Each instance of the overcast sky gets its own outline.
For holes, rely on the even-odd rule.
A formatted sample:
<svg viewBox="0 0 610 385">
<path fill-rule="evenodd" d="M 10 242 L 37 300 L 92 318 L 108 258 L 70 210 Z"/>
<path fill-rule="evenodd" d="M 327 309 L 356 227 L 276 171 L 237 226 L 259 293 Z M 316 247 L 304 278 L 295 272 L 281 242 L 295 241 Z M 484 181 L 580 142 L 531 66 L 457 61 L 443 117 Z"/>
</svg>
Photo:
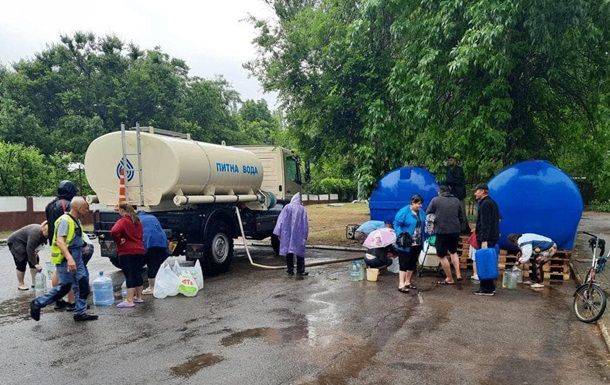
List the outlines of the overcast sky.
<svg viewBox="0 0 610 385">
<path fill-rule="evenodd" d="M 219 74 L 224 76 L 241 95 L 243 99 L 256 99 L 265 98 L 271 106 L 275 106 L 276 100 L 274 94 L 264 94 L 262 88 L 256 79 L 248 78 L 249 72 L 242 68 L 243 63 L 255 57 L 255 48 L 250 44 L 256 32 L 249 22 L 245 21 L 249 14 L 269 19 L 273 17 L 273 11 L 261 0 L 211 0 L 189 1 L 130 0 L 108 0 L 96 2 L 71 0 L 42 1 L 18 0 L 14 1 L 3 1 L 0 7 L 0 63 L 7 65 L 20 59 L 29 57 L 45 48 L 48 43 L 59 42 L 59 34 L 70 34 L 76 31 L 91 31 L 98 35 L 115 34 L 124 41 L 136 43 L 140 48 L 152 48 L 157 45 L 172 56 L 184 59 L 190 67 L 191 75 L 209 78 Z"/>
</svg>

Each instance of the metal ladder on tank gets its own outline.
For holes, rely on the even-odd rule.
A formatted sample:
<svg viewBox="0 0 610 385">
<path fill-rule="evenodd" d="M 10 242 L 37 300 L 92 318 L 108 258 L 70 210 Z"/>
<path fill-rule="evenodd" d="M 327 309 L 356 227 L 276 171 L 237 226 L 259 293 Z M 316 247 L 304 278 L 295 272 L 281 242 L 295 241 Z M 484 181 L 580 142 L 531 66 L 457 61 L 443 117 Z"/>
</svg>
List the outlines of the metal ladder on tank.
<svg viewBox="0 0 610 385">
<path fill-rule="evenodd" d="M 125 189 L 128 196 L 128 187 L 137 187 L 139 191 L 139 206 L 144 206 L 144 194 L 142 174 L 142 161 L 141 132 L 139 123 L 136 123 L 135 131 L 136 133 L 136 153 L 127 153 L 126 136 L 125 124 L 121 124 L 122 160 L 122 164 L 125 176 Z M 128 173 L 133 171 L 134 175 L 137 170 L 138 184 L 136 185 L 130 185 L 128 182 Z M 127 157 L 130 156 L 137 156 L 137 169 L 134 169 L 132 164 L 130 168 Z"/>
</svg>

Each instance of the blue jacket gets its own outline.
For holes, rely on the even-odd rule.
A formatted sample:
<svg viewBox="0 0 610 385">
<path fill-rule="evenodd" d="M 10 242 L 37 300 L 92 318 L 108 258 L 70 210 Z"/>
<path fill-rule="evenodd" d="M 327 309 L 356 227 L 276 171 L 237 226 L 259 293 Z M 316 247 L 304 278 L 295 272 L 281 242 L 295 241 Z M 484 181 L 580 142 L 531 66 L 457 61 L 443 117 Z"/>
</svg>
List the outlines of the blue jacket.
<svg viewBox="0 0 610 385">
<path fill-rule="evenodd" d="M 161 226 L 161 225 L 157 218 L 153 215 L 149 213 L 145 212 L 139 212 L 138 215 L 142 223 L 143 229 L 143 240 L 144 246 L 147 250 L 153 247 L 168 248 L 168 242 L 167 237 Z"/>
<path fill-rule="evenodd" d="M 406 232 L 413 236 L 416 226 L 417 222 L 417 218 L 410 208 L 409 204 L 398 211 L 394 219 L 393 227 L 396 234 L 398 236 L 403 233 Z M 418 213 L 420 218 L 421 224 L 420 222 L 422 238 L 424 236 L 424 232 L 426 219 L 426 215 L 423 209 L 420 209 Z"/>
</svg>

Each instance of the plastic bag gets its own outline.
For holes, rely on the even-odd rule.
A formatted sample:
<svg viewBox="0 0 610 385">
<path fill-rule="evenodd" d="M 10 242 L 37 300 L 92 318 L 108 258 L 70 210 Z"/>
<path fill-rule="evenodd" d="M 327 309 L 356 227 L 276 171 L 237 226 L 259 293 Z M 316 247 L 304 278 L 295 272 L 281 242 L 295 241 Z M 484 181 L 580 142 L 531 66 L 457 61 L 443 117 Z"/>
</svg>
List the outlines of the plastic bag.
<svg viewBox="0 0 610 385">
<path fill-rule="evenodd" d="M 191 273 L 183 269 L 179 277 L 180 283 L 178 288 L 178 292 L 188 297 L 192 297 L 196 296 L 199 289 L 195 280 L 192 276 Z"/>
<path fill-rule="evenodd" d="M 200 260 L 198 259 L 195 264 L 194 266 L 190 267 L 183 266 L 179 266 L 179 271 L 186 271 L 190 273 L 193 278 L 194 278 L 196 283 L 199 290 L 203 289 L 204 284 L 204 280 L 203 273 L 201 267 Z"/>
<path fill-rule="evenodd" d="M 399 272 L 399 258 L 394 258 L 392 259 L 392 263 L 387 269 L 388 271 L 393 273 L 396 274 Z"/>
<path fill-rule="evenodd" d="M 165 261 L 161 266 L 155 278 L 155 284 L 153 292 L 153 296 L 156 298 L 164 298 L 168 296 L 174 296 L 178 294 L 181 282 L 179 277 L 174 270 L 176 265 L 175 263 L 173 268 L 170 261 Z"/>
</svg>

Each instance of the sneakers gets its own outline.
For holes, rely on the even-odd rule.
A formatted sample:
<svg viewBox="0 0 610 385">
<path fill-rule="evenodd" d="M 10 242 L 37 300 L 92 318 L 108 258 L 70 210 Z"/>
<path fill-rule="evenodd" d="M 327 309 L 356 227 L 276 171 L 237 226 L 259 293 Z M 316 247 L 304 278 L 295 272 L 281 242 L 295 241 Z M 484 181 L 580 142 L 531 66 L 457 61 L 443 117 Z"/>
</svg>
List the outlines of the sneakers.
<svg viewBox="0 0 610 385">
<path fill-rule="evenodd" d="M 53 309 L 57 311 L 64 310 L 69 306 L 74 306 L 71 304 L 63 300 L 58 300 L 55 305 Z M 74 308 L 70 309 L 73 310 L 74 310 Z"/>
<path fill-rule="evenodd" d="M 478 282 L 479 280 L 479 279 L 478 275 L 474 275 L 469 278 L 473 281 Z"/>
<path fill-rule="evenodd" d="M 529 286 L 534 289 L 544 288 L 544 285 L 539 283 L 534 283 Z"/>
<path fill-rule="evenodd" d="M 531 280 L 530 280 L 523 281 L 523 284 L 526 285 L 531 285 L 532 283 L 532 281 Z"/>
<path fill-rule="evenodd" d="M 309 272 L 298 272 L 297 275 L 301 277 L 308 276 L 309 274 Z"/>
<path fill-rule="evenodd" d="M 85 313 L 81 314 L 78 314 L 73 316 L 75 322 L 82 322 L 98 320 L 99 316 Z"/>
<path fill-rule="evenodd" d="M 294 276 L 294 271 L 290 270 L 287 270 L 286 273 L 291 276 Z"/>
<path fill-rule="evenodd" d="M 153 288 L 152 290 L 150 287 L 145 289 L 142 291 L 143 296 L 144 295 L 152 295 L 153 293 Z"/>
<path fill-rule="evenodd" d="M 34 301 L 31 301 L 30 304 L 30 316 L 33 320 L 38 321 L 40 320 L 41 311 L 40 307 L 37 306 Z"/>
<path fill-rule="evenodd" d="M 484 296 L 493 296 L 495 295 L 495 291 L 493 292 L 487 292 L 479 290 L 475 291 L 477 292 L 474 292 L 475 295 Z"/>
</svg>

